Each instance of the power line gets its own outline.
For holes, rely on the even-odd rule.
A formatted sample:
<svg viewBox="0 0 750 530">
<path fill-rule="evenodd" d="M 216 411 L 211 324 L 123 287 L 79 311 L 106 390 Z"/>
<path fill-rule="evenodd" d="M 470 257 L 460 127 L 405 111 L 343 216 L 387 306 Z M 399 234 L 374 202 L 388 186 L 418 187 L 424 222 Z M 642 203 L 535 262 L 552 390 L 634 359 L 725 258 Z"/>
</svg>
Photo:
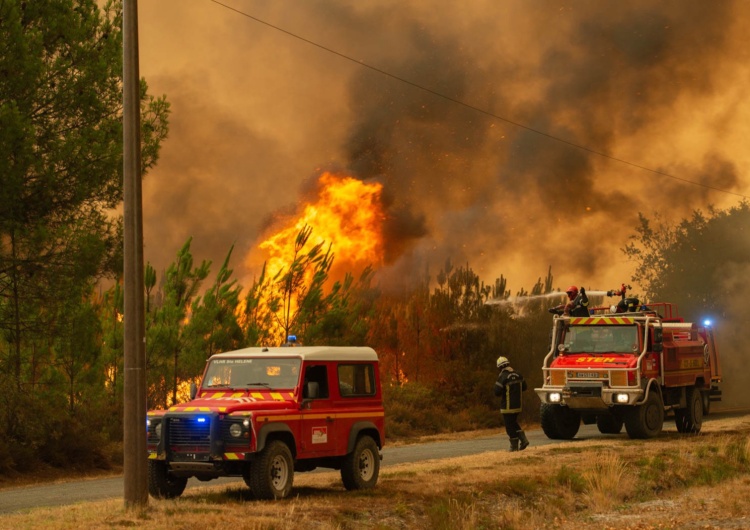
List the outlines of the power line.
<svg viewBox="0 0 750 530">
<path fill-rule="evenodd" d="M 451 97 L 411 81 L 327 47 L 277 26 L 216 0 L 210 1 L 238 14 L 308 44 L 385 76 L 433 95 L 466 108 L 536 134 L 589 153 L 642 170 L 666 177 L 671 179 L 726 194 L 733 195 L 746 199 L 750 199 L 747 195 L 716 187 L 676 176 L 666 172 L 640 165 L 564 139 L 498 115 L 460 100 Z"/>
</svg>

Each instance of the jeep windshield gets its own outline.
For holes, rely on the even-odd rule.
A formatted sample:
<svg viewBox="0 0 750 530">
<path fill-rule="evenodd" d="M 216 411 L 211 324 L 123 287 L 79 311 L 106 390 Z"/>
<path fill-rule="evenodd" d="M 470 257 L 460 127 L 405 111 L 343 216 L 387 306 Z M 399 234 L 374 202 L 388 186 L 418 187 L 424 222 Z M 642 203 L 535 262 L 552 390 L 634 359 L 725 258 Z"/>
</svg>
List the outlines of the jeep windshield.
<svg viewBox="0 0 750 530">
<path fill-rule="evenodd" d="M 247 389 L 251 388 L 271 390 L 282 389 L 293 389 L 298 385 L 301 360 L 292 358 L 262 358 L 224 358 L 212 360 L 207 368 L 202 388 L 238 388 Z"/>
<path fill-rule="evenodd" d="M 633 353 L 639 351 L 638 329 L 636 325 L 600 325 L 590 326 L 569 326 L 557 350 L 566 353 Z"/>
</svg>

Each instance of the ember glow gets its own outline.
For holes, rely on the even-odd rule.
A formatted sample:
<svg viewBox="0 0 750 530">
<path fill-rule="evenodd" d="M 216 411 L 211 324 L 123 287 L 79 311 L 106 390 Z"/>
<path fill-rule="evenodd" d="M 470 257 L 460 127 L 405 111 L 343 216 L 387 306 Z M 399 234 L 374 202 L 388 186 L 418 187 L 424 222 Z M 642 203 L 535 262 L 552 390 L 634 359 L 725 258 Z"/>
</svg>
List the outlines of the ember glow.
<svg viewBox="0 0 750 530">
<path fill-rule="evenodd" d="M 322 243 L 326 249 L 329 244 L 335 256 L 334 265 L 335 270 L 357 273 L 369 265 L 379 266 L 383 260 L 383 223 L 385 218 L 384 209 L 381 199 L 382 185 L 378 183 L 366 183 L 351 177 L 325 172 L 319 177 L 316 199 L 301 206 L 296 214 L 284 220 L 272 235 L 259 244 L 259 248 L 267 253 L 267 272 L 272 279 L 279 271 L 287 269 L 294 259 L 294 241 L 304 226 L 312 227 L 312 234 L 306 248 Z"/>
</svg>

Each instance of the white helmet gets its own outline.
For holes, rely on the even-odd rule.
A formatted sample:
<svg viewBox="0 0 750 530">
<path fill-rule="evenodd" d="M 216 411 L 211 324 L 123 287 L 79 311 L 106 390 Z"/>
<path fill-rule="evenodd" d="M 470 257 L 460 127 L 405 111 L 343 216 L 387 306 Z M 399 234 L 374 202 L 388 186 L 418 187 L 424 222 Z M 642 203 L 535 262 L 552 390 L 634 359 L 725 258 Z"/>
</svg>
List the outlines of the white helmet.
<svg viewBox="0 0 750 530">
<path fill-rule="evenodd" d="M 502 368 L 509 365 L 510 364 L 509 360 L 505 357 L 501 356 L 497 358 L 497 368 Z"/>
</svg>

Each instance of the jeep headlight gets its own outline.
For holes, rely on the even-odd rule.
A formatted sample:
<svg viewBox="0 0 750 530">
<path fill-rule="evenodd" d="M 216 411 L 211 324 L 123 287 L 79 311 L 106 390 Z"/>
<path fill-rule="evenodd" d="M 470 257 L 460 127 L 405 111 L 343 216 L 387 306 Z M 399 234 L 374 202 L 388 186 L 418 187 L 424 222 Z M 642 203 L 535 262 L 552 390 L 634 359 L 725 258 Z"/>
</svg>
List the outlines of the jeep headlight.
<svg viewBox="0 0 750 530">
<path fill-rule="evenodd" d="M 162 424 L 161 420 L 155 420 L 147 419 L 147 432 L 151 431 L 157 439 L 161 439 Z"/>
<path fill-rule="evenodd" d="M 560 403 L 561 399 L 561 394 L 558 392 L 552 392 L 548 394 L 548 401 L 551 403 Z"/>
<path fill-rule="evenodd" d="M 237 423 L 232 423 L 229 428 L 229 432 L 232 437 L 236 438 L 240 438 L 242 435 L 242 429 L 243 431 L 241 424 Z"/>
</svg>

